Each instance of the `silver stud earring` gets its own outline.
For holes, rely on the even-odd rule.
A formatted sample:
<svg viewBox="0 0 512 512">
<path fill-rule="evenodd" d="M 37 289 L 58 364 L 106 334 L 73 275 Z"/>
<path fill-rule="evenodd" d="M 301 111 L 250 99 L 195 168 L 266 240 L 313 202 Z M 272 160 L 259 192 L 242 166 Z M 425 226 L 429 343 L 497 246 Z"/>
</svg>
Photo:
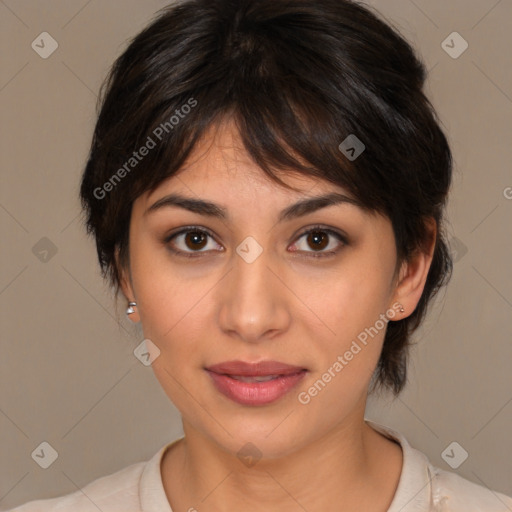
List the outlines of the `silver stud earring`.
<svg viewBox="0 0 512 512">
<path fill-rule="evenodd" d="M 402 313 L 406 312 L 405 311 L 404 307 L 400 304 L 400 310 L 398 310 Z"/>
<path fill-rule="evenodd" d="M 137 305 L 136 302 L 130 302 L 128 303 L 128 307 L 126 310 L 126 315 L 129 315 L 134 313 L 135 312 L 134 307 L 138 306 Z"/>
</svg>

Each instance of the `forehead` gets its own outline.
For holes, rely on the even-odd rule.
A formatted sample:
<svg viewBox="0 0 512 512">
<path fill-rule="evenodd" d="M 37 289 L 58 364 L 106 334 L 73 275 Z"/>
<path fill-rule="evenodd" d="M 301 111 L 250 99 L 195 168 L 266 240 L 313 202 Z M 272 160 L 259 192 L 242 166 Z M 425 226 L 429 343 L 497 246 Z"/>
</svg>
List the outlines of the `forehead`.
<svg viewBox="0 0 512 512">
<path fill-rule="evenodd" d="M 159 184 L 157 188 L 140 199 L 147 205 L 167 193 L 178 190 L 194 195 L 221 198 L 225 201 L 236 199 L 242 201 L 258 196 L 260 200 L 285 201 L 293 198 L 334 191 L 350 196 L 343 188 L 314 176 L 309 176 L 292 169 L 284 171 L 274 170 L 274 174 L 295 190 L 288 189 L 273 181 L 251 158 L 244 147 L 235 124 L 231 121 L 224 121 L 209 128 L 203 137 L 198 142 L 180 170 L 171 177 Z"/>
<path fill-rule="evenodd" d="M 242 229 L 260 229 L 260 224 L 267 223 L 270 228 L 299 219 L 316 212 L 325 212 L 330 207 L 340 207 L 329 212 L 334 212 L 360 232 L 366 224 L 376 234 L 382 235 L 388 221 L 375 211 L 364 206 L 361 201 L 339 185 L 318 177 L 299 173 L 296 169 L 272 170 L 276 176 L 292 189 L 286 187 L 274 181 L 253 161 L 243 145 L 236 128 L 233 124 L 227 123 L 210 128 L 206 135 L 198 142 L 182 167 L 172 176 L 161 182 L 157 188 L 140 196 L 133 205 L 132 214 L 133 226 L 157 225 L 164 224 L 178 212 L 188 211 L 211 219 L 217 218 L 227 225 L 238 226 Z"/>
</svg>

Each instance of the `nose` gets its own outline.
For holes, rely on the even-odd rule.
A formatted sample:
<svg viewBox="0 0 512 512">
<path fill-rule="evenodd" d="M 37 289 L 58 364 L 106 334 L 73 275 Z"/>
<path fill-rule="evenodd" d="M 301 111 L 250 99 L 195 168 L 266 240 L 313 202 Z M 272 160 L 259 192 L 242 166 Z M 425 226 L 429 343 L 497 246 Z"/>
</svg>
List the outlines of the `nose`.
<svg viewBox="0 0 512 512">
<path fill-rule="evenodd" d="M 253 343 L 261 342 L 272 338 L 281 333 L 285 332 L 289 327 L 291 318 L 287 301 L 291 293 L 283 282 L 283 278 L 278 273 L 275 263 L 272 262 L 268 251 L 264 250 L 254 261 L 246 260 L 237 253 L 233 254 L 233 267 L 224 279 L 220 294 L 219 324 L 222 330 L 232 337 L 237 337 L 243 341 Z"/>
</svg>

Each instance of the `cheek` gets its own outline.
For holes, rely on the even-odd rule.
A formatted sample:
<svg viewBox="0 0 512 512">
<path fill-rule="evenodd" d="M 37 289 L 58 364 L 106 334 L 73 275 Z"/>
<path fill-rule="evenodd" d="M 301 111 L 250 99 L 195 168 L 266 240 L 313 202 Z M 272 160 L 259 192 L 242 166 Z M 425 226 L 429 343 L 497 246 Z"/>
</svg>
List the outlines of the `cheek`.
<svg viewBox="0 0 512 512">
<path fill-rule="evenodd" d="M 387 309 L 390 295 L 390 288 L 389 284 L 391 271 L 374 258 L 367 258 L 361 257 L 349 259 L 337 269 L 309 276 L 308 280 L 304 278 L 296 282 L 301 284 L 297 295 L 304 298 L 306 303 L 311 310 L 331 331 L 331 336 L 324 336 L 331 341 L 326 346 L 333 345 L 342 346 L 350 339 L 355 337 L 366 328 L 372 326 Z"/>
<path fill-rule="evenodd" d="M 302 328 L 309 332 L 309 339 L 317 339 L 312 353 L 315 361 L 314 371 L 301 390 L 306 392 L 305 401 L 309 400 L 322 410 L 340 411 L 340 409 L 350 409 L 366 392 L 368 384 L 378 362 L 388 322 L 382 318 L 388 308 L 390 270 L 374 258 L 361 257 L 351 260 L 347 259 L 346 264 L 322 279 L 316 279 L 316 288 L 310 288 L 313 282 L 305 283 L 301 293 L 306 293 L 307 289 L 314 289 L 314 293 L 309 292 L 308 304 L 322 321 L 321 331 L 312 328 L 317 322 L 305 320 L 315 318 L 310 315 L 303 317 L 304 323 Z"/>
<path fill-rule="evenodd" d="M 188 284 L 173 280 L 158 279 L 154 281 L 148 280 L 141 290 L 141 296 L 144 302 L 144 308 L 141 312 L 141 320 L 145 337 L 151 340 L 159 348 L 160 354 L 152 363 L 153 371 L 162 388 L 174 405 L 181 411 L 191 410 L 195 411 L 196 407 L 191 407 L 191 397 L 199 397 L 198 388 L 202 386 L 197 379 L 204 359 L 205 339 L 206 313 L 201 301 L 204 297 L 204 293 L 195 293 Z"/>
<path fill-rule="evenodd" d="M 346 282 L 345 292 L 331 295 L 342 307 L 335 307 L 330 303 L 329 309 L 323 309 L 323 313 L 331 330 L 316 338 L 317 342 L 311 352 L 314 363 L 313 370 L 308 379 L 301 388 L 302 395 L 297 397 L 298 401 L 311 418 L 317 418 L 326 423 L 338 422 L 340 416 L 354 409 L 366 396 L 369 384 L 379 359 L 388 322 L 379 317 L 385 312 L 382 302 L 359 287 L 351 289 Z"/>
<path fill-rule="evenodd" d="M 200 279 L 189 271 L 181 273 L 176 265 L 172 265 L 168 254 L 164 248 L 155 248 L 155 243 L 150 241 L 145 244 L 143 240 L 138 240 L 131 255 L 131 264 L 132 274 L 138 307 L 145 336 L 151 339 L 162 349 L 167 344 L 167 340 L 174 339 L 184 323 L 190 329 L 194 329 L 196 323 L 190 322 L 189 317 L 198 313 L 199 307 L 208 289 L 207 280 Z M 194 334 L 189 331 L 189 337 Z"/>
</svg>

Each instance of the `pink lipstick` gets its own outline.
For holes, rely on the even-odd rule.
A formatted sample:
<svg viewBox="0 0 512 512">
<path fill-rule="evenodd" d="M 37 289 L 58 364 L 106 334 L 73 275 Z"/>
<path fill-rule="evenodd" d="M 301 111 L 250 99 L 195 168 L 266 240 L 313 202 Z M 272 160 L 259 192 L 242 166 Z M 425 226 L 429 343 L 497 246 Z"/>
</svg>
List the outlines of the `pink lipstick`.
<svg viewBox="0 0 512 512">
<path fill-rule="evenodd" d="M 242 361 L 228 361 L 207 367 L 206 369 L 218 391 L 237 403 L 244 405 L 257 406 L 269 404 L 283 397 L 302 380 L 308 370 L 304 368 L 274 361 L 262 361 L 258 363 L 249 363 Z"/>
</svg>

